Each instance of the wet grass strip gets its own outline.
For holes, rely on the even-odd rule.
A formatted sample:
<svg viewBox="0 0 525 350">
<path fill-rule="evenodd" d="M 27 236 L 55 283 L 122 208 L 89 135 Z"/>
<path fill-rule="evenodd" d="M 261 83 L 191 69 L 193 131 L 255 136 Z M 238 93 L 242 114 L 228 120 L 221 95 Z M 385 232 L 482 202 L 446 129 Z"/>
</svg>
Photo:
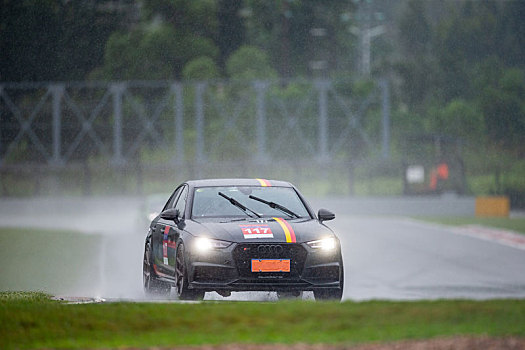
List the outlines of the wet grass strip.
<svg viewBox="0 0 525 350">
<path fill-rule="evenodd" d="M 245 343 L 273 344 L 310 343 L 352 344 L 463 335 L 484 335 L 498 337 L 512 336 L 525 337 L 525 300 L 470 301 L 466 300 L 444 301 L 394 302 L 379 301 L 338 303 L 334 302 L 289 301 L 279 302 L 206 302 L 194 304 L 168 303 L 106 303 L 69 305 L 62 302 L 50 300 L 47 295 L 40 293 L 26 293 L 2 292 L 0 298 L 0 348 L 94 348 L 172 346 L 214 344 Z"/>
</svg>

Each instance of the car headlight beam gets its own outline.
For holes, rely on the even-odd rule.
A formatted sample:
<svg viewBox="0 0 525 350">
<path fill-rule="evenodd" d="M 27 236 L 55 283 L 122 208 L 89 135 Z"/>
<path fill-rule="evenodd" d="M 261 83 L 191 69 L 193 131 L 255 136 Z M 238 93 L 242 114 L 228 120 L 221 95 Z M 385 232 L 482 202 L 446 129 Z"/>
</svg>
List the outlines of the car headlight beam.
<svg viewBox="0 0 525 350">
<path fill-rule="evenodd" d="M 211 239 L 206 237 L 198 237 L 195 241 L 194 246 L 195 250 L 202 253 L 207 252 L 213 249 L 221 249 L 226 248 L 231 245 L 231 242 L 224 241 L 220 240 Z"/>
<path fill-rule="evenodd" d="M 331 237 L 327 238 L 324 238 L 324 239 L 307 242 L 307 243 L 311 248 L 316 249 L 320 249 L 324 251 L 330 251 L 335 249 L 336 247 L 336 242 L 335 238 Z"/>
</svg>

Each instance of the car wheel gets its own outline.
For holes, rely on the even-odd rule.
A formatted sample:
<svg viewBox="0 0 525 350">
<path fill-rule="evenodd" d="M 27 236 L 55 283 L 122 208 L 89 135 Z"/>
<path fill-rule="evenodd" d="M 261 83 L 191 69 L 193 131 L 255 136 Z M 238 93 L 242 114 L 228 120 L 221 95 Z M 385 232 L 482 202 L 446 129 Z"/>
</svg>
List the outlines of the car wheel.
<svg viewBox="0 0 525 350">
<path fill-rule="evenodd" d="M 161 296 L 165 297 L 169 296 L 171 289 L 171 285 L 167 283 L 158 280 L 153 268 L 152 257 L 152 252 L 150 240 L 148 239 L 145 245 L 144 255 L 143 262 L 143 285 L 144 291 L 147 296 Z"/>
<path fill-rule="evenodd" d="M 340 288 L 330 288 L 324 289 L 314 290 L 314 296 L 316 300 L 328 300 L 339 301 L 341 300 L 343 295 L 344 277 L 344 269 L 342 265 L 341 266 L 341 273 Z"/>
<path fill-rule="evenodd" d="M 188 280 L 187 267 L 185 259 L 185 251 L 184 244 L 180 242 L 177 248 L 175 270 L 176 289 L 178 298 L 181 300 L 194 300 L 203 299 L 205 292 L 203 291 L 197 291 L 188 289 Z"/>
</svg>

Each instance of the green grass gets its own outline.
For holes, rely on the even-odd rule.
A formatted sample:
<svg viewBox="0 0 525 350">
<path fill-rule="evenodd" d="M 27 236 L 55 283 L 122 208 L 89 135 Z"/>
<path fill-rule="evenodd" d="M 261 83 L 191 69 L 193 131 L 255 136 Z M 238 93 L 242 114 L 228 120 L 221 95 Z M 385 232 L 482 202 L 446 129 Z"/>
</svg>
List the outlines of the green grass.
<svg viewBox="0 0 525 350">
<path fill-rule="evenodd" d="M 58 291 L 71 291 L 88 286 L 98 279 L 99 266 L 86 263 L 94 261 L 93 256 L 98 256 L 101 238 L 99 235 L 90 235 L 69 231 L 53 230 L 0 228 L 0 290 L 40 290 L 52 293 Z"/>
<path fill-rule="evenodd" d="M 466 217 L 416 217 L 416 219 L 437 223 L 447 225 L 456 226 L 473 225 L 477 225 L 508 230 L 514 231 L 520 233 L 525 234 L 525 218 L 488 218 Z"/>
<path fill-rule="evenodd" d="M 390 302 L 379 301 L 361 302 L 308 302 L 294 301 L 270 303 L 244 302 L 206 302 L 198 304 L 158 303 L 113 303 L 70 305 L 46 299 L 44 294 L 28 293 L 0 293 L 0 347 L 5 349 L 14 348 L 89 348 L 170 346 L 239 343 L 328 343 L 351 344 L 375 341 L 384 342 L 405 339 L 419 339 L 446 336 L 468 335 L 509 336 L 525 336 L 525 300 Z"/>
</svg>

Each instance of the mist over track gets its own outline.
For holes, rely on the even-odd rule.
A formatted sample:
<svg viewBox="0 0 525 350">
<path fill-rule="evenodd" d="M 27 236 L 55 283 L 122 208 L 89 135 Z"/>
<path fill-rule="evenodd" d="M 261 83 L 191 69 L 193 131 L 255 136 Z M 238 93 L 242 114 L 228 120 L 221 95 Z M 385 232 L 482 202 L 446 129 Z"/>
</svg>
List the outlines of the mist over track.
<svg viewBox="0 0 525 350">
<path fill-rule="evenodd" d="M 345 264 L 345 283 L 344 298 L 355 300 L 381 299 L 398 300 L 452 298 L 486 299 L 491 298 L 525 298 L 525 251 L 493 242 L 459 234 L 454 228 L 423 223 L 407 218 L 409 216 L 474 215 L 474 198 L 445 196 L 440 197 L 382 198 L 326 198 L 309 200 L 314 209 L 326 208 L 336 212 L 336 220 L 326 223 L 337 232 L 342 241 Z M 14 199 L 4 198 L 0 201 L 0 227 L 26 227 L 74 230 L 99 237 L 97 254 L 82 262 L 92 272 L 80 277 L 73 270 L 63 278 L 75 278 L 76 288 L 56 286 L 43 286 L 29 279 L 23 288 L 48 291 L 53 294 L 143 300 L 141 273 L 144 236 L 147 232 L 145 199 L 138 197 L 87 197 Z M 267 294 L 233 293 L 232 299 L 274 300 Z M 41 273 L 45 274 L 46 259 L 60 259 L 60 256 L 43 256 Z M 17 269 L 24 273 L 24 266 L 8 266 L 7 269 Z M 219 297 L 213 293 L 207 293 L 206 299 Z M 3 290 L 13 287 L 0 283 Z"/>
</svg>

